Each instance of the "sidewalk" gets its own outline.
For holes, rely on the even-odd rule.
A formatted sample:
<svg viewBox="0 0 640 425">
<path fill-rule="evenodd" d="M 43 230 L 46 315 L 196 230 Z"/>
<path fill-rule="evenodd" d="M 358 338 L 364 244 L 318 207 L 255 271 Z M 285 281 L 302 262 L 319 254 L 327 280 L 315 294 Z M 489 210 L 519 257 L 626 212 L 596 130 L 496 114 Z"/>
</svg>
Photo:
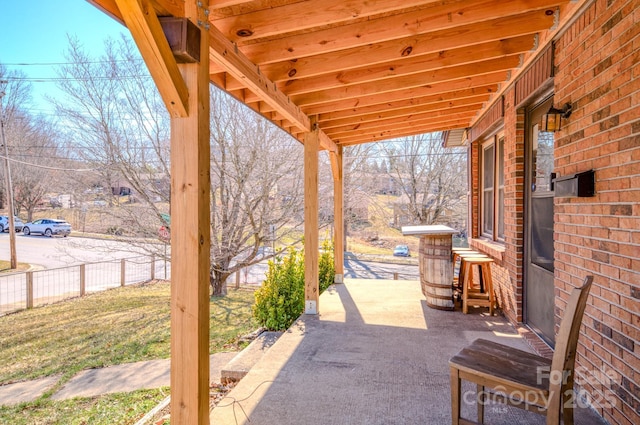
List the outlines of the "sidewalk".
<svg viewBox="0 0 640 425">
<path fill-rule="evenodd" d="M 92 397 L 104 394 L 123 392 L 130 392 L 142 389 L 152 389 L 170 385 L 170 359 L 139 362 L 83 371 L 79 373 L 70 380 L 59 390 L 50 397 L 54 400 L 63 400 L 78 397 Z M 61 376 L 57 375 L 39 379 L 0 386 L 0 406 L 13 405 L 36 400 L 56 385 Z M 221 369 L 239 353 L 237 352 L 225 352 L 211 355 L 210 360 L 210 382 L 220 382 Z"/>
</svg>

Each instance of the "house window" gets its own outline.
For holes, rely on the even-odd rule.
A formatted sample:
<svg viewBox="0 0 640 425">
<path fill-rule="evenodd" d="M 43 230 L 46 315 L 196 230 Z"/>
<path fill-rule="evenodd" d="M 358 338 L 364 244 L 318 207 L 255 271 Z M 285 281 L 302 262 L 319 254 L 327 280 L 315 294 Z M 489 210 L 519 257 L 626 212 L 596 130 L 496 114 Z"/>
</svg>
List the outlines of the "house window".
<svg viewBox="0 0 640 425">
<path fill-rule="evenodd" d="M 483 236 L 493 240 L 504 240 L 504 136 L 498 135 L 492 137 L 482 145 L 481 158 L 481 172 L 482 170 L 481 183 L 482 196 L 481 203 L 481 232 Z"/>
</svg>

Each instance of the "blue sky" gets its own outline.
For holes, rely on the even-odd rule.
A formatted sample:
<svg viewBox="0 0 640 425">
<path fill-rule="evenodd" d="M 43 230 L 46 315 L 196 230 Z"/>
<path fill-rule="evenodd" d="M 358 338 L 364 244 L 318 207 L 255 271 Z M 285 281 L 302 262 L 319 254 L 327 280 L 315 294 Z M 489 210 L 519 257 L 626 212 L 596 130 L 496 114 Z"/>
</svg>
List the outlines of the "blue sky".
<svg viewBox="0 0 640 425">
<path fill-rule="evenodd" d="M 54 66 L 49 64 L 64 62 L 64 53 L 68 48 L 67 34 L 76 36 L 89 54 L 98 56 L 103 53 L 104 40 L 109 37 L 119 38 L 121 34 L 130 34 L 126 28 L 94 6 L 83 0 L 0 0 L 0 62 L 10 70 L 21 70 L 29 79 L 48 78 L 55 77 Z M 51 110 L 43 97 L 45 93 L 55 97 L 59 95 L 53 82 L 31 82 L 34 108 L 36 112 Z"/>
</svg>

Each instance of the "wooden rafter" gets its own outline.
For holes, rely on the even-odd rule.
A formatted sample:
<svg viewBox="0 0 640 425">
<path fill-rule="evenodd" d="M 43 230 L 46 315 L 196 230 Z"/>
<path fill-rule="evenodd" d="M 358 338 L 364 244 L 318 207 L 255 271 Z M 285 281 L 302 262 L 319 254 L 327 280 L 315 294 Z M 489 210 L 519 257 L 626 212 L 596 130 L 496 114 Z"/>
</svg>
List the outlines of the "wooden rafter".
<svg viewBox="0 0 640 425">
<path fill-rule="evenodd" d="M 511 1 L 494 2 L 483 0 L 471 0 L 462 2 L 444 2 L 439 5 L 405 13 L 392 15 L 341 26 L 328 28 L 322 27 L 317 31 L 283 37 L 242 46 L 242 50 L 250 60 L 262 66 L 269 63 L 294 60 L 300 61 L 304 57 L 314 56 L 392 41 L 399 47 L 406 43 L 399 41 L 420 35 L 442 31 L 432 41 L 441 40 L 449 43 L 446 48 L 464 45 L 464 41 L 457 42 L 458 38 L 472 32 L 478 36 L 489 35 L 509 27 L 516 29 L 528 20 L 540 15 L 547 16 L 546 11 L 564 2 L 555 0 Z M 550 17 L 552 23 L 546 27 L 553 25 L 553 16 Z"/>
<path fill-rule="evenodd" d="M 333 23 L 347 22 L 357 17 L 364 18 L 401 9 L 433 3 L 438 0 L 370 0 L 366 2 L 349 0 L 324 0 L 321 6 L 315 1 L 307 0 L 283 5 L 274 9 L 270 8 L 234 16 L 213 20 L 215 26 L 219 29 L 232 41 L 257 39 L 277 34 L 293 32 Z M 246 31 L 242 37 L 238 35 L 238 31 Z M 285 19 L 273 19 L 277 16 L 287 17 Z"/>
<path fill-rule="evenodd" d="M 129 29 L 152 76 L 167 108 L 172 116 L 183 117 L 188 116 L 188 92 L 187 87 L 183 79 L 154 9 L 148 0 L 115 0 L 123 20 Z"/>
<path fill-rule="evenodd" d="M 276 84 L 260 73 L 259 69 L 240 52 L 235 45 L 225 38 L 214 26 L 209 32 L 210 52 L 210 59 L 216 63 L 235 79 L 240 81 L 263 102 L 269 105 L 295 127 L 304 132 L 312 131 L 309 118 L 281 91 L 277 88 Z M 324 134 L 320 139 L 322 148 L 333 151 L 337 149 L 335 144 Z"/>
<path fill-rule="evenodd" d="M 209 5 L 210 81 L 299 140 L 304 142 L 304 134 L 312 130 L 309 117 L 317 119 L 320 147 L 335 151 L 339 143 L 363 143 L 366 136 L 373 140 L 405 133 L 405 124 L 414 120 L 413 131 L 420 132 L 451 128 L 452 121 L 433 121 L 468 113 L 468 122 L 458 119 L 460 127 L 468 127 L 511 81 L 523 64 L 528 64 L 549 37 L 584 0 L 516 0 L 510 1 L 470 0 L 286 0 L 210 0 Z M 143 0 L 158 14 L 180 14 L 184 8 L 183 0 Z M 124 0 L 89 0 L 118 19 L 123 19 L 117 2 L 128 3 Z"/>
</svg>

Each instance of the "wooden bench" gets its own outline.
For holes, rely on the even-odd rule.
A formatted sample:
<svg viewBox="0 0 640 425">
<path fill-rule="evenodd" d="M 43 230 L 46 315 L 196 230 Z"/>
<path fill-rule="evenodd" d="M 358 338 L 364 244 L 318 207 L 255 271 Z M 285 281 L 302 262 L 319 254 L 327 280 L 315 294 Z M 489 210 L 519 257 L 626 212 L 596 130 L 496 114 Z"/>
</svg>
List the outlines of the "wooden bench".
<svg viewBox="0 0 640 425">
<path fill-rule="evenodd" d="M 565 309 L 556 340 L 556 345 L 552 361 L 525 351 L 482 339 L 477 339 L 450 359 L 452 424 L 484 424 L 484 406 L 489 400 L 503 403 L 546 415 L 546 425 L 558 425 L 562 415 L 565 425 L 573 425 L 573 407 L 575 400 L 573 389 L 575 356 L 580 327 L 593 277 L 588 275 L 582 287 L 573 289 Z M 475 383 L 477 387 L 477 423 L 460 417 L 461 407 L 461 383 L 462 379 Z"/>
</svg>

